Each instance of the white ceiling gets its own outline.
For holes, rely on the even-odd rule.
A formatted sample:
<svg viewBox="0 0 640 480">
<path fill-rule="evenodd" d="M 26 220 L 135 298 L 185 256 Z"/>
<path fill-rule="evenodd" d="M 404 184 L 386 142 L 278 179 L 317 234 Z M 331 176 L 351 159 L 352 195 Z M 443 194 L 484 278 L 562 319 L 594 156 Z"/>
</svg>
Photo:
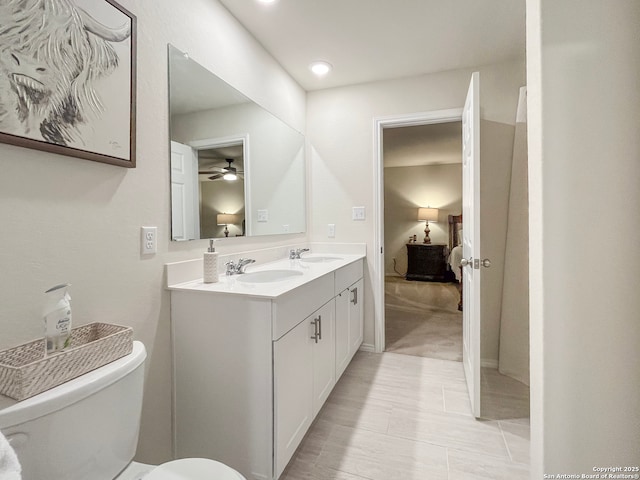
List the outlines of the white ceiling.
<svg viewBox="0 0 640 480">
<path fill-rule="evenodd" d="M 257 0 L 219 0 L 243 24 L 306 91 L 495 63 L 516 58 L 525 58 L 525 0 L 277 0 L 271 5 L 260 4 Z M 325 60 L 333 65 L 333 72 L 318 80 L 307 68 L 313 60 Z"/>
</svg>

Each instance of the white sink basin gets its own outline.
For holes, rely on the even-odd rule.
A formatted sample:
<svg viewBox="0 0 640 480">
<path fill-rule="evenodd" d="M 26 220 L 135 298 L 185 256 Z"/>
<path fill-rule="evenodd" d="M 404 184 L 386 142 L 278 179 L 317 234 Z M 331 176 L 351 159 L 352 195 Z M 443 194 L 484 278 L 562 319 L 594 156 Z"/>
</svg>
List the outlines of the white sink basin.
<svg viewBox="0 0 640 480">
<path fill-rule="evenodd" d="M 313 263 L 326 263 L 341 260 L 343 259 L 341 257 L 331 256 L 305 256 L 307 257 L 302 257 L 301 256 L 300 261 L 304 262 Z"/>
<path fill-rule="evenodd" d="M 295 270 L 275 270 L 268 270 L 252 272 L 241 274 L 236 277 L 237 281 L 251 283 L 267 283 L 280 281 L 303 275 L 303 272 Z"/>
</svg>

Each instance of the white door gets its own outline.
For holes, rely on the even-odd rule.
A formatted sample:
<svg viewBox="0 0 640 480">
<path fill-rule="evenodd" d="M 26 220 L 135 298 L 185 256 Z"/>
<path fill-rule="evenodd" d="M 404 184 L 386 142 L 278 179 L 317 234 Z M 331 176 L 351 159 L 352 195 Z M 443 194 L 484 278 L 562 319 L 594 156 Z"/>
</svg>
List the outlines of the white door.
<svg viewBox="0 0 640 480">
<path fill-rule="evenodd" d="M 336 382 L 335 357 L 335 303 L 332 301 L 326 304 L 317 311 L 311 316 L 311 321 L 307 320 L 310 327 L 310 337 L 314 336 L 313 345 L 313 417 L 315 417 L 321 408 L 331 392 Z"/>
<path fill-rule="evenodd" d="M 200 238 L 199 217 L 199 198 L 197 153 L 192 147 L 171 141 L 171 192 L 172 214 L 172 240 L 191 240 Z"/>
<path fill-rule="evenodd" d="M 462 126 L 463 142 L 463 295 L 463 365 L 473 413 L 475 417 L 480 417 L 480 377 L 481 373 L 480 340 L 481 311 L 480 288 L 480 221 L 480 138 L 479 73 L 474 72 L 472 76 L 463 112 Z"/>
<path fill-rule="evenodd" d="M 273 344 L 274 394 L 275 462 L 276 478 L 280 476 L 305 434 L 313 419 L 313 341 L 309 333 L 314 329 L 310 325 L 311 318 L 307 318 Z"/>
</svg>

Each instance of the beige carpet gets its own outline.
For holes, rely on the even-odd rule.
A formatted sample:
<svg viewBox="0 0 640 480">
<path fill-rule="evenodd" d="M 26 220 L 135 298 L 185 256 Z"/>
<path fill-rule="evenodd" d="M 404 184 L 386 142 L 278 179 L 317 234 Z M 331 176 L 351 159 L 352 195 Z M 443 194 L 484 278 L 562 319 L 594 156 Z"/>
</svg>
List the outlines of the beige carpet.
<svg viewBox="0 0 640 480">
<path fill-rule="evenodd" d="M 410 355 L 456 361 L 462 361 L 462 313 L 457 310 L 459 295 L 456 284 L 435 282 L 408 281 L 401 277 L 387 276 L 385 280 L 385 327 L 386 351 Z"/>
</svg>

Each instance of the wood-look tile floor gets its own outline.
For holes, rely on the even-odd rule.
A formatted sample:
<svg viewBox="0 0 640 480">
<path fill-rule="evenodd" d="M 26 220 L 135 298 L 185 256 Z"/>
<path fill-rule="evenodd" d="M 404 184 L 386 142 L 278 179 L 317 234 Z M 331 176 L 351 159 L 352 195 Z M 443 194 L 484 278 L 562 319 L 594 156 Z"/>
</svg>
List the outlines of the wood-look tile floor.
<svg viewBox="0 0 640 480">
<path fill-rule="evenodd" d="M 287 480 L 511 480 L 528 479 L 529 419 L 480 421 L 471 416 L 462 363 L 454 361 L 413 356 L 387 352 L 381 354 L 358 352 L 341 378 L 311 427 L 281 478 Z"/>
<path fill-rule="evenodd" d="M 459 296 L 458 285 L 451 283 L 408 281 L 398 276 L 386 276 L 385 281 L 385 325 L 386 351 L 409 355 L 413 355 L 447 360 L 462 361 L 462 314 L 457 308 Z M 482 367 L 481 390 L 482 417 L 496 420 L 525 418 L 529 416 L 529 387 L 516 380 L 500 374 L 496 369 Z"/>
</svg>

